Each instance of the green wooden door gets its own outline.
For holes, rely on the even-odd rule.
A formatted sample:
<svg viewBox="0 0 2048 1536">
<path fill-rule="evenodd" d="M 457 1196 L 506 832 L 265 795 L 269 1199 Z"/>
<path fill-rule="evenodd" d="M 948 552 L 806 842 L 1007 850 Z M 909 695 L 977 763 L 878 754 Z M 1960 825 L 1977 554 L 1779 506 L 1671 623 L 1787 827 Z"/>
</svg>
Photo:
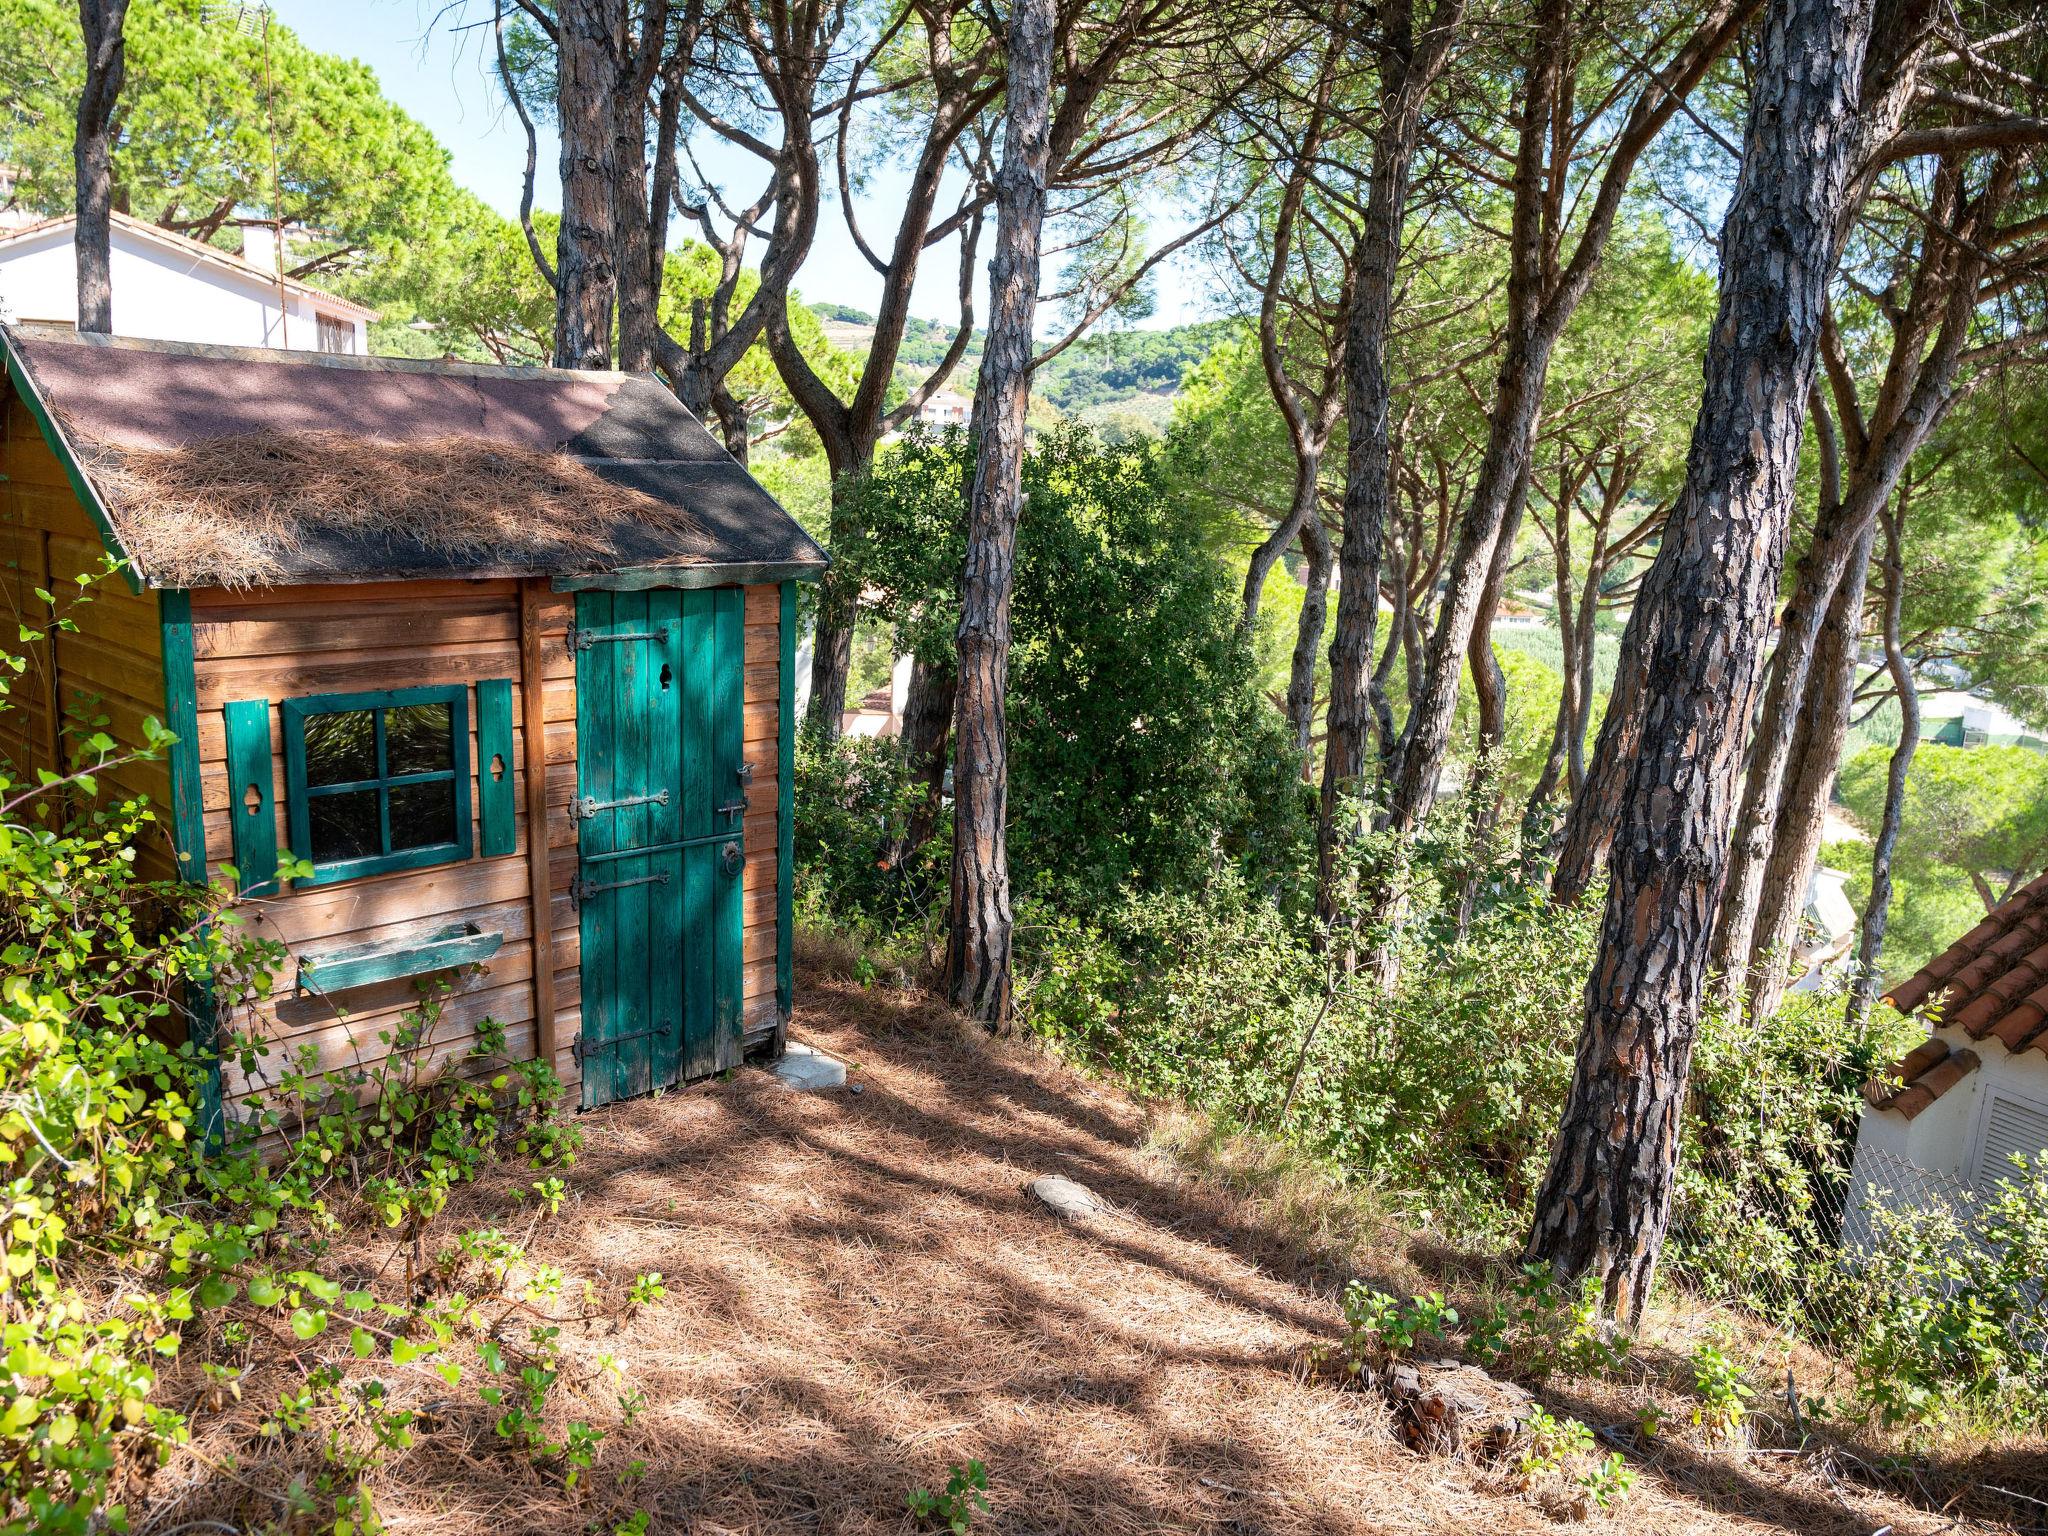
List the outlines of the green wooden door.
<svg viewBox="0 0 2048 1536">
<path fill-rule="evenodd" d="M 582 1101 L 587 1108 L 737 1065 L 741 1043 L 742 899 L 746 767 L 742 761 L 743 593 L 737 588 L 579 594 L 571 644 L 576 656 L 578 693 L 577 878 L 572 890 L 580 915 Z"/>
</svg>

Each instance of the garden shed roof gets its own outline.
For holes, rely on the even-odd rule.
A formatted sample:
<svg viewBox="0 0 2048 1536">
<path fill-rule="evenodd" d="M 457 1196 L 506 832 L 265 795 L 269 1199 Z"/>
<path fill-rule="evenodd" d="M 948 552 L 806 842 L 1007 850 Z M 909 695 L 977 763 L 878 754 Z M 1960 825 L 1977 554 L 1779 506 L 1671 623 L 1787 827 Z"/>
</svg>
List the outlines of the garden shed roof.
<svg viewBox="0 0 2048 1536">
<path fill-rule="evenodd" d="M 822 549 L 653 376 L 221 347 L 1 328 L 9 384 L 28 404 L 114 550 L 147 586 L 248 586 L 442 576 L 549 576 L 560 586 L 700 585 L 814 575 L 827 563 Z"/>
</svg>

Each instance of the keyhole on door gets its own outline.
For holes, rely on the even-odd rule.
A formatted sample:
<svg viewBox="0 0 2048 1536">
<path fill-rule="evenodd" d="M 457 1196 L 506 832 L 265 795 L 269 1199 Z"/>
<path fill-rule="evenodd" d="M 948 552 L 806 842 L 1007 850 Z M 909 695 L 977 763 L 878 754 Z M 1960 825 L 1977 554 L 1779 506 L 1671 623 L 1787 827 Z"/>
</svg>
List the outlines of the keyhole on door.
<svg viewBox="0 0 2048 1536">
<path fill-rule="evenodd" d="M 501 781 L 504 776 L 505 769 L 502 754 L 495 754 L 489 766 L 489 771 L 493 782 Z"/>
<path fill-rule="evenodd" d="M 665 691 L 669 690 L 671 683 L 671 669 L 669 663 L 663 662 L 659 676 L 660 687 Z"/>
<path fill-rule="evenodd" d="M 263 796 L 260 788 L 253 783 L 247 787 L 244 798 L 244 803 L 247 814 L 254 816 L 260 813 L 263 802 Z"/>
</svg>

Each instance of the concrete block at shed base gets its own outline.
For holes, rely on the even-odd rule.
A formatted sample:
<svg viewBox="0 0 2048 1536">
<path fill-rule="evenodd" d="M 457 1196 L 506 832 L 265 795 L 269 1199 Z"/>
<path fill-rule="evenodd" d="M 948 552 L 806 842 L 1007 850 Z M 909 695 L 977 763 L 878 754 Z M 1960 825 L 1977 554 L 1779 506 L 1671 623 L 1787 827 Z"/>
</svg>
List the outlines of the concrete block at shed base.
<svg viewBox="0 0 2048 1536">
<path fill-rule="evenodd" d="M 844 1087 L 847 1080 L 846 1066 L 843 1062 L 800 1042 L 791 1040 L 782 1057 L 770 1066 L 769 1071 L 785 1084 L 800 1091 L 814 1091 Z"/>
</svg>

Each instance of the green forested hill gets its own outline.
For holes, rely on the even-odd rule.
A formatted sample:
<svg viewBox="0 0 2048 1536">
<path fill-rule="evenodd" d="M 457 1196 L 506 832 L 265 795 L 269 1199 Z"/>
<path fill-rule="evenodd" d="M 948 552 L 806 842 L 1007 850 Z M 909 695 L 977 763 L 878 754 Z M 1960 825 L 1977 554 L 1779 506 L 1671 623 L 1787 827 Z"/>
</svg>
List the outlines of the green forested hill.
<svg viewBox="0 0 2048 1536">
<path fill-rule="evenodd" d="M 1035 382 L 1036 393 L 1064 413 L 1072 414 L 1149 395 L 1164 396 L 1178 390 L 1184 371 L 1205 356 L 1236 322 L 1220 318 L 1157 330 L 1135 330 L 1100 334 L 1082 339 L 1048 363 Z M 906 386 L 942 359 L 952 339 L 952 329 L 941 322 L 913 319 L 907 328 L 899 366 L 906 374 Z M 811 306 L 838 345 L 856 349 L 863 344 L 874 317 L 850 306 L 822 303 Z M 971 391 L 981 351 L 982 333 L 975 332 L 954 383 L 963 393 Z"/>
</svg>

